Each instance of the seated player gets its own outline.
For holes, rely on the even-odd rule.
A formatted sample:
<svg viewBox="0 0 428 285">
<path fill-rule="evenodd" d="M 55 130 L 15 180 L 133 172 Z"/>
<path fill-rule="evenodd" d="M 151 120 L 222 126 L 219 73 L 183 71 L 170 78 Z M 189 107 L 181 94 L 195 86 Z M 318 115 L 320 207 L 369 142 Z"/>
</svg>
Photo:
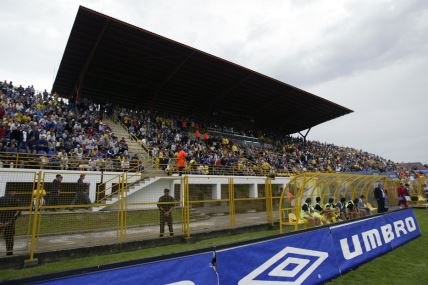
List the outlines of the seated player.
<svg viewBox="0 0 428 285">
<path fill-rule="evenodd" d="M 359 215 L 357 207 L 356 208 L 354 202 L 351 198 L 346 204 L 346 211 L 348 219 L 354 219 L 359 217 Z"/>
<path fill-rule="evenodd" d="M 301 217 L 306 220 L 313 221 L 315 225 L 319 225 L 327 222 L 321 214 L 317 213 L 311 205 L 312 200 L 310 199 L 312 198 L 306 198 L 305 202 L 302 206 Z"/>
<path fill-rule="evenodd" d="M 328 223 L 335 223 L 338 221 L 340 221 L 340 211 L 336 206 L 334 202 L 334 198 L 329 198 L 328 204 L 327 202 L 325 205 L 324 212 L 324 216 Z"/>
<path fill-rule="evenodd" d="M 341 220 L 343 221 L 347 220 L 346 209 L 346 198 L 342 197 L 339 202 L 336 203 L 336 208 L 339 209 L 339 215 Z"/>
<path fill-rule="evenodd" d="M 365 198 L 365 196 L 363 195 L 361 195 L 360 198 L 356 199 L 358 200 L 358 202 L 354 204 L 357 206 L 360 213 L 361 218 L 362 217 L 370 215 L 370 209 L 366 206 L 364 202 Z"/>
<path fill-rule="evenodd" d="M 316 203 L 314 209 L 316 211 L 320 214 L 322 215 L 323 213 L 323 209 L 321 205 L 321 199 L 320 197 L 316 197 Z"/>
</svg>

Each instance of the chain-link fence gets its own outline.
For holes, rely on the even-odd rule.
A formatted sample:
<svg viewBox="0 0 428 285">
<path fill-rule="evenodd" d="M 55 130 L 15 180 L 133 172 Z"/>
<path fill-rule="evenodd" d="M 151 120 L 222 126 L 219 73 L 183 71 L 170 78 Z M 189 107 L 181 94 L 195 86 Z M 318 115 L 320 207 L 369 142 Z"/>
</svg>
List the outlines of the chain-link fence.
<svg viewBox="0 0 428 285">
<path fill-rule="evenodd" d="M 279 221 L 283 231 L 316 225 L 305 220 L 301 215 L 305 201 L 309 198 L 325 209 L 327 204 L 335 204 L 340 201 L 359 203 L 356 199 L 362 199 L 363 205 L 373 212 L 377 206 L 373 193 L 374 188 L 382 184 L 390 204 L 396 203 L 396 183 L 383 176 L 373 176 L 342 174 L 307 174 L 297 175 L 289 179 L 264 177 L 252 178 L 237 176 L 207 176 L 203 175 L 163 176 L 150 173 L 57 171 L 29 171 L 13 169 L 0 169 L 0 193 L 2 198 L 0 206 L 1 229 L 4 242 L 0 243 L 0 254 L 5 254 L 13 246 L 13 254 L 30 254 L 30 258 L 36 253 L 41 252 L 119 243 L 124 241 L 154 239 L 178 235 L 188 238 L 193 234 L 240 227 L 274 223 Z"/>
<path fill-rule="evenodd" d="M 33 223 L 34 218 L 33 211 L 36 206 L 37 184 L 38 179 L 37 172 L 31 171 L 20 171 L 18 172 L 0 168 L 0 233 L 3 239 L 0 243 L 0 255 L 24 254 L 29 252 L 30 244 L 32 239 Z"/>
</svg>

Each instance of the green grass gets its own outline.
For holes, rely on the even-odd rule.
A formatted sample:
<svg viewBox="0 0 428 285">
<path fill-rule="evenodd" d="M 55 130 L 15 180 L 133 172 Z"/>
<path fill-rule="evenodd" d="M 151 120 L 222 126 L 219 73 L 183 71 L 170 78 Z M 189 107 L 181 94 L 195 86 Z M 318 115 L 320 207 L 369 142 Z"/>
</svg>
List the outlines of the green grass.
<svg viewBox="0 0 428 285">
<path fill-rule="evenodd" d="M 72 233 L 100 230 L 118 229 L 118 212 L 71 212 L 69 213 L 56 213 L 42 214 L 41 218 L 40 229 L 40 234 L 49 234 Z M 159 210 L 140 210 L 138 211 L 128 211 L 128 218 L 127 225 L 130 226 L 157 225 L 159 222 Z M 28 232 L 29 215 L 23 215 L 18 218 L 16 226 L 16 235 L 24 235 Z M 180 222 L 182 218 L 180 210 L 173 210 L 173 218 L 174 222 Z"/>
<path fill-rule="evenodd" d="M 375 284 L 379 285 L 386 284 L 391 285 L 400 284 L 428 284 L 428 235 L 422 235 L 422 237 L 418 238 L 403 246 L 360 267 L 328 283 L 328 284 L 365 285 Z M 0 281 L 74 269 L 124 261 L 148 257 L 163 255 L 235 242 L 243 241 L 277 234 L 278 230 L 268 230 L 227 236 L 223 237 L 208 239 L 190 244 L 179 244 L 146 249 L 136 251 L 119 253 L 115 254 L 82 258 L 44 264 L 33 268 L 0 270 Z M 417 219 L 423 233 L 427 233 L 428 229 L 428 210 L 419 210 L 415 209 Z"/>
</svg>

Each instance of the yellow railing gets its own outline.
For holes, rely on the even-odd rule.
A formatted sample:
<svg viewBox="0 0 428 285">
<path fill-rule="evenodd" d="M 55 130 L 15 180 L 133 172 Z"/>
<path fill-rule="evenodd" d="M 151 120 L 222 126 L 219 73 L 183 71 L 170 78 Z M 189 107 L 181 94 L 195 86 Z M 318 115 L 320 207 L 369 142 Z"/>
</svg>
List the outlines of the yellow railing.
<svg viewBox="0 0 428 285">
<path fill-rule="evenodd" d="M 101 158 L 97 159 L 87 156 L 78 157 L 72 156 L 67 157 L 55 155 L 47 155 L 23 153 L 0 152 L 0 168 L 12 168 L 35 169 L 52 169 L 65 170 L 110 171 L 135 171 L 145 162 L 140 159 L 135 159 L 109 158 Z"/>
<path fill-rule="evenodd" d="M 272 225 L 279 220 L 281 232 L 287 229 L 297 230 L 299 225 L 308 225 L 301 217 L 301 210 L 304 199 L 308 197 L 321 197 L 325 200 L 329 197 L 338 198 L 342 196 L 357 197 L 365 194 L 367 202 L 373 203 L 371 191 L 376 183 L 389 183 L 385 176 L 366 176 L 362 175 L 309 173 L 293 176 L 279 197 L 270 177 L 265 178 L 264 187 L 259 188 L 247 185 L 236 184 L 237 176 L 217 177 L 224 187 L 200 184 L 200 177 L 183 174 L 180 178 L 163 178 L 171 181 L 171 195 L 175 197 L 173 202 L 158 202 L 164 187 L 154 187 L 149 191 L 141 191 L 129 202 L 128 195 L 131 188 L 143 180 L 153 178 L 152 174 L 122 172 L 118 174 L 112 173 L 96 187 L 96 193 L 92 203 L 84 203 L 77 199 L 89 194 L 77 189 L 68 193 L 75 199 L 52 204 L 51 200 L 54 193 L 50 184 L 56 173 L 41 171 L 22 171 L 19 175 L 26 175 L 25 180 L 29 182 L 20 186 L 6 180 L 8 191 L 19 190 L 27 202 L 15 209 L 23 212 L 16 222 L 18 245 L 24 243 L 28 246 L 20 246 L 20 252 L 28 255 L 30 259 L 35 258 L 38 252 L 50 250 L 113 243 L 118 243 L 136 239 L 155 238 L 159 233 L 159 223 L 163 220 L 167 225 L 176 228 L 175 233 L 190 239 L 193 233 L 209 230 L 264 224 Z M 63 182 L 62 187 L 76 187 L 77 174 L 62 170 Z M 168 204 L 172 206 L 170 220 L 162 217 L 158 208 L 163 204 Z M 17 171 L 2 169 L 0 172 L 11 181 L 20 181 Z M 100 181 L 99 175 L 96 179 L 88 178 L 93 184 Z M 0 212 L 12 210 L 16 208 L 0 208 Z M 275 208 L 279 198 L 279 210 Z M 180 183 L 179 188 L 173 186 Z M 117 199 L 110 200 L 114 195 Z M 384 187 L 393 187 L 392 184 Z"/>
</svg>

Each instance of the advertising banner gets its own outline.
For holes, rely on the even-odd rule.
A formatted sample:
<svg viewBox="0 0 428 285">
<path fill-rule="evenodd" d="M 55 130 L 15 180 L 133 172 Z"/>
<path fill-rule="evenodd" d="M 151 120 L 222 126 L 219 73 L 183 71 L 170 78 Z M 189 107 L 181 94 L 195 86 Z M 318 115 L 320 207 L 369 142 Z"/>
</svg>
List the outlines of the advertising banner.
<svg viewBox="0 0 428 285">
<path fill-rule="evenodd" d="M 43 284 L 56 285 L 95 284 L 93 285 L 118 284 L 129 284 L 134 285 L 139 284 L 162 285 L 197 285 L 201 284 L 212 285 L 218 285 L 218 281 L 216 273 L 211 265 L 213 253 L 198 254 L 189 256 L 132 266 L 86 274 L 65 279 L 52 280 L 48 282 L 43 282 Z"/>
<path fill-rule="evenodd" d="M 337 262 L 342 273 L 355 267 L 391 250 L 397 246 L 402 244 L 420 235 L 420 231 L 413 213 L 412 209 L 393 212 L 387 214 L 344 224 L 330 227 L 333 246 L 336 252 Z"/>
<path fill-rule="evenodd" d="M 412 209 L 408 208 L 408 209 L 396 212 L 392 212 L 388 214 L 383 216 L 386 224 L 383 228 L 383 232 L 386 232 L 385 236 L 387 240 L 391 240 L 391 245 L 393 249 L 421 235 L 421 232 L 418 224 L 416 218 Z"/>
<path fill-rule="evenodd" d="M 242 285 L 292 285 L 319 284 L 337 276 L 397 247 L 419 236 L 421 233 L 412 209 L 406 209 L 343 224 L 311 230 L 291 235 L 250 243 L 213 252 L 209 252 L 168 259 L 131 266 L 47 281 L 42 284 L 58 285 L 63 284 L 104 284 L 203 285 L 233 284 Z"/>
<path fill-rule="evenodd" d="M 340 273 L 336 265 L 335 255 L 330 238 L 330 232 L 328 228 L 324 228 L 299 234 L 242 246 L 235 248 L 224 250 L 217 253 L 218 267 L 220 278 L 220 284 L 259 285 L 283 285 L 318 284 L 339 275 Z"/>
</svg>

